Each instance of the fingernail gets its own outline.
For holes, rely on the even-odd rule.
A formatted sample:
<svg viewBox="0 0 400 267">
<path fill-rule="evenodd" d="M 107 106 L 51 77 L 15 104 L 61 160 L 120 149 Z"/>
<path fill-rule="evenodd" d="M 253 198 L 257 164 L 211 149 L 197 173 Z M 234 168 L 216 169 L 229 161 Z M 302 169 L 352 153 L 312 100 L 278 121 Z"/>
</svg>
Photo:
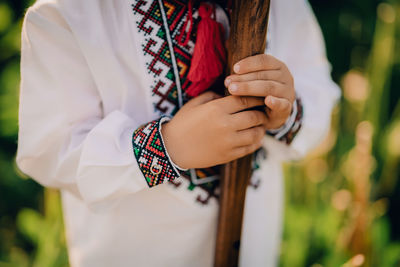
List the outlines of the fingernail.
<svg viewBox="0 0 400 267">
<path fill-rule="evenodd" d="M 228 87 L 231 82 L 231 79 L 227 78 L 225 80 L 225 86 Z"/>
<path fill-rule="evenodd" d="M 237 84 L 232 84 L 231 86 L 230 84 L 229 91 L 231 92 L 235 92 L 239 89 L 238 88 Z"/>
<path fill-rule="evenodd" d="M 235 64 L 233 68 L 234 72 L 237 73 L 240 71 L 240 67 L 239 64 Z"/>
<path fill-rule="evenodd" d="M 270 103 L 270 104 L 274 105 L 276 100 L 275 99 L 274 97 L 270 97 L 270 101 L 269 99 Z"/>
</svg>

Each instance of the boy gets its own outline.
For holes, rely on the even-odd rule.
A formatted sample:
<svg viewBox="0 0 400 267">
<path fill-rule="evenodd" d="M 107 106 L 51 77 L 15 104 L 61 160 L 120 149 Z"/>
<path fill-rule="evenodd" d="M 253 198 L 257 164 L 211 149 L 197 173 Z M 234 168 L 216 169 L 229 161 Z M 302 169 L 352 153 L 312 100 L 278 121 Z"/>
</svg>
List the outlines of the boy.
<svg viewBox="0 0 400 267">
<path fill-rule="evenodd" d="M 174 0 L 158 0 L 106 1 L 55 0 L 37 2 L 26 14 L 22 35 L 20 126 L 17 162 L 20 169 L 41 183 L 61 190 L 71 266 L 212 266 L 214 252 L 218 206 L 218 165 L 258 150 L 254 172 L 246 200 L 240 259 L 240 266 L 273 266 L 277 263 L 282 211 L 283 188 L 280 161 L 300 156 L 317 144 L 329 127 L 331 110 L 339 94 L 337 87 L 331 80 L 320 31 L 308 5 L 301 0 L 272 1 L 268 36 L 267 55 L 257 55 L 238 62 L 234 74 L 225 79 L 225 85 L 234 96 L 223 97 L 209 91 L 192 98 L 188 92 L 193 83 L 188 75 L 196 45 L 197 29 L 203 19 L 212 19 L 222 25 L 227 33 L 229 4 L 219 0 L 218 5 Z M 215 15 L 206 18 L 199 14 L 199 8 L 213 6 Z M 247 109 L 265 104 L 267 113 Z"/>
</svg>

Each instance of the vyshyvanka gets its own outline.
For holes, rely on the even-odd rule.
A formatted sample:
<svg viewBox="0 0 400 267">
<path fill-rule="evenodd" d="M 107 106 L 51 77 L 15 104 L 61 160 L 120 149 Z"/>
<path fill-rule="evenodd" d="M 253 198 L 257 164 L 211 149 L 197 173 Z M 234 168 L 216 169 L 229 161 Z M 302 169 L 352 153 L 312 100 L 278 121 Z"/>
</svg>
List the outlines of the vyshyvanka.
<svg viewBox="0 0 400 267">
<path fill-rule="evenodd" d="M 192 97 L 188 90 L 195 81 L 189 77 L 196 41 L 196 28 L 201 20 L 198 2 L 189 8 L 186 1 L 169 0 L 93 1 L 67 0 L 38 1 L 28 10 L 24 21 L 22 35 L 21 83 L 17 163 L 21 170 L 45 186 L 58 188 L 61 192 L 70 262 L 72 266 L 212 266 L 218 213 L 219 175 L 218 167 L 196 170 L 181 170 L 169 158 L 159 131 L 163 121 L 174 115 L 181 106 Z M 240 266 L 273 266 L 277 263 L 281 234 L 283 195 L 282 161 L 298 158 L 319 143 L 329 128 L 331 110 L 339 95 L 339 90 L 330 77 L 330 66 L 326 58 L 321 32 L 309 6 L 302 0 L 272 0 L 266 51 L 286 63 L 294 76 L 296 92 L 301 102 L 282 128 L 266 133 L 263 148 L 257 152 L 254 162 L 254 172 L 247 192 L 240 259 Z M 230 24 L 222 1 L 215 8 L 211 18 L 218 22 L 226 33 Z"/>
</svg>

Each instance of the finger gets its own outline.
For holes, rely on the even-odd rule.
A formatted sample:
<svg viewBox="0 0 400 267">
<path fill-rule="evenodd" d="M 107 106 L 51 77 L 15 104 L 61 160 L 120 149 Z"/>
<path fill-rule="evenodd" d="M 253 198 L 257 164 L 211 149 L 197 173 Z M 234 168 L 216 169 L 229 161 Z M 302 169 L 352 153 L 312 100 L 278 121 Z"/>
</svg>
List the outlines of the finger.
<svg viewBox="0 0 400 267">
<path fill-rule="evenodd" d="M 238 147 L 233 150 L 233 155 L 234 159 L 236 159 L 241 158 L 254 152 L 259 149 L 262 145 L 262 139 L 259 143 L 255 143 L 248 146 Z"/>
<path fill-rule="evenodd" d="M 254 110 L 247 110 L 249 111 L 244 111 L 236 113 L 232 115 L 232 124 L 234 125 L 234 129 L 239 130 L 237 131 L 251 128 L 256 126 L 265 125 L 267 122 L 267 118 L 265 112 Z"/>
<path fill-rule="evenodd" d="M 233 69 L 236 74 L 243 74 L 257 71 L 268 70 L 278 70 L 285 66 L 283 63 L 274 57 L 270 55 L 263 54 L 259 54 L 259 55 L 252 56 L 241 60 L 234 65 Z"/>
<path fill-rule="evenodd" d="M 251 128 L 243 130 L 237 132 L 237 137 L 235 138 L 236 142 L 236 146 L 239 147 L 251 145 L 255 143 L 259 143 L 262 138 L 264 137 L 266 130 L 265 125 L 260 125 L 262 126 L 258 126 Z"/>
<path fill-rule="evenodd" d="M 278 98 L 270 96 L 268 97 L 267 97 L 265 101 L 271 106 L 267 108 L 267 122 L 264 126 L 268 129 L 277 129 L 279 128 L 286 122 L 292 111 L 292 104 L 286 99 Z"/>
<path fill-rule="evenodd" d="M 270 80 L 282 83 L 285 83 L 289 81 L 285 81 L 283 75 L 282 71 L 278 70 L 262 70 L 264 71 L 259 71 L 238 75 L 239 74 L 234 74 L 227 77 L 226 78 L 224 82 L 225 86 L 228 87 L 231 82 L 244 82 L 256 80 Z"/>
<path fill-rule="evenodd" d="M 203 93 L 192 99 L 185 104 L 186 107 L 192 107 L 200 105 L 222 97 L 222 96 L 217 94 L 217 93 L 210 91 L 206 91 L 208 92 Z"/>
<path fill-rule="evenodd" d="M 290 113 L 292 106 L 291 102 L 285 98 L 281 98 L 273 96 L 270 95 L 265 98 L 265 103 L 268 108 L 270 108 L 271 112 L 275 112 L 285 114 Z"/>
<path fill-rule="evenodd" d="M 255 80 L 256 81 L 240 82 L 232 82 L 228 88 L 229 92 L 233 95 L 248 96 L 254 96 L 265 97 L 269 95 L 273 95 L 279 97 L 283 97 L 285 94 L 284 85 L 275 81 Z"/>
<path fill-rule="evenodd" d="M 227 112 L 231 114 L 236 113 L 243 110 L 258 106 L 265 106 L 264 101 L 265 100 L 259 97 L 239 96 L 227 96 L 220 99 L 214 101 L 218 101 L 216 104 L 220 106 Z"/>
</svg>

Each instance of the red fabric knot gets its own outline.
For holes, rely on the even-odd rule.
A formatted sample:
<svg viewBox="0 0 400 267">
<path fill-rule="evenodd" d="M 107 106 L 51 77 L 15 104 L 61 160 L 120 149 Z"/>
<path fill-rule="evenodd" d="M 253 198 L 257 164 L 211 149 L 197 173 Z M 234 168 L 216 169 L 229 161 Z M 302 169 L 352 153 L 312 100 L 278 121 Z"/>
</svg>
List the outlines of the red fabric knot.
<svg viewBox="0 0 400 267">
<path fill-rule="evenodd" d="M 210 4 L 205 3 L 201 3 L 199 9 L 199 14 L 202 19 L 211 18 L 211 16 L 214 12 L 214 8 L 216 7 L 210 5 Z"/>
<path fill-rule="evenodd" d="M 201 19 L 198 25 L 196 41 L 191 63 L 191 66 L 187 77 L 192 83 L 185 91 L 189 96 L 194 97 L 208 89 L 223 72 L 226 60 L 226 53 L 223 40 L 224 32 L 223 26 L 211 17 L 215 12 L 215 5 L 202 2 L 199 8 L 199 14 Z"/>
</svg>

